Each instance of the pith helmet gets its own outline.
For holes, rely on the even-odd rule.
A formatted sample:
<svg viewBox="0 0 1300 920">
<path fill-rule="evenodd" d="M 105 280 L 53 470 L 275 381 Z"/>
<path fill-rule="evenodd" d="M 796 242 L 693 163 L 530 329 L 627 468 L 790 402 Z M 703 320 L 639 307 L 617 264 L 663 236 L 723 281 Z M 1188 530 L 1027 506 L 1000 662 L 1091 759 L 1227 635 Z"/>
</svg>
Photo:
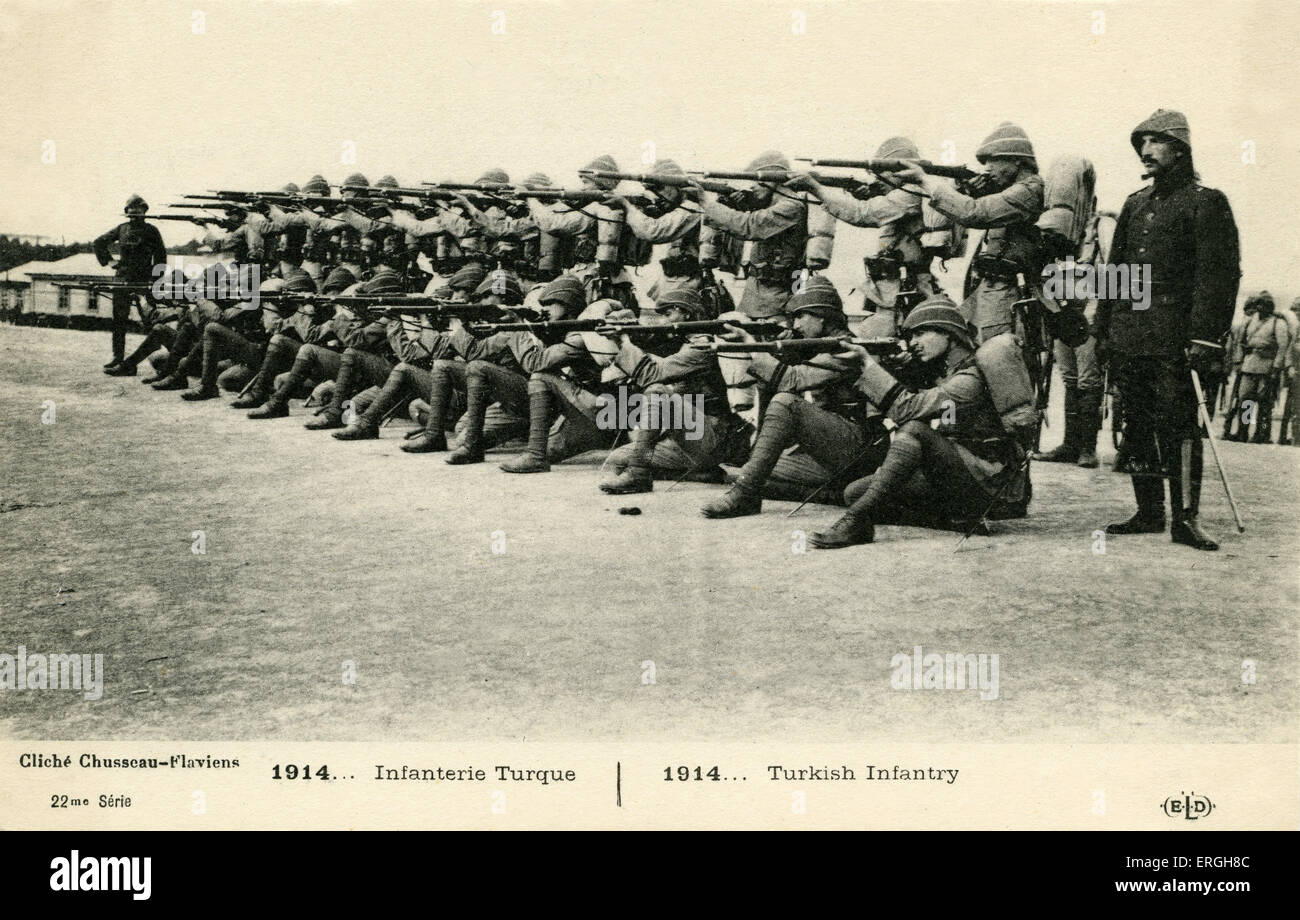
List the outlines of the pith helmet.
<svg viewBox="0 0 1300 920">
<path fill-rule="evenodd" d="M 1013 157 L 1025 160 L 1037 168 L 1036 158 L 1031 144 L 1025 131 L 1011 122 L 1003 122 L 984 140 L 976 152 L 976 158 L 982 164 L 992 157 Z"/>
<path fill-rule="evenodd" d="M 576 314 L 586 306 L 586 292 L 582 283 L 576 276 L 569 274 L 564 274 L 557 277 L 547 284 L 542 290 L 539 297 L 539 303 L 544 304 L 550 301 L 557 301 L 563 303 L 569 313 Z"/>
<path fill-rule="evenodd" d="M 919 150 L 913 141 L 906 137 L 898 136 L 889 138 L 880 145 L 876 152 L 875 157 L 879 159 L 920 159 Z"/>
<path fill-rule="evenodd" d="M 917 305 L 902 323 L 902 332 L 914 332 L 923 329 L 936 329 L 947 333 L 967 347 L 973 350 L 974 346 L 970 328 L 955 303 L 945 295 L 936 294 Z"/>
<path fill-rule="evenodd" d="M 670 308 L 679 308 L 692 319 L 697 319 L 702 316 L 704 309 L 703 301 L 697 292 L 687 288 L 680 288 L 665 292 L 658 297 L 655 304 L 657 312 L 663 312 Z"/>
<path fill-rule="evenodd" d="M 1141 153 L 1141 139 L 1143 134 L 1157 134 L 1171 139 L 1181 144 L 1190 152 L 1191 148 L 1190 129 L 1186 118 L 1182 113 L 1173 110 L 1157 109 L 1154 113 L 1136 127 L 1131 134 L 1131 142 L 1136 152 Z"/>
</svg>

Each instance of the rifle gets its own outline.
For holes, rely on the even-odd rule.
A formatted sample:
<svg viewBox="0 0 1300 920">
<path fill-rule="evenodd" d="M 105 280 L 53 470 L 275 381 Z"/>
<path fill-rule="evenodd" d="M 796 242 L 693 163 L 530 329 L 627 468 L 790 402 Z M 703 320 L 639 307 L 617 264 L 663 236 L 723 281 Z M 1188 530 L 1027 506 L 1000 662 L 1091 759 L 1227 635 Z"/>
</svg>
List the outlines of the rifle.
<svg viewBox="0 0 1300 920">
<path fill-rule="evenodd" d="M 777 168 L 769 168 L 751 172 L 739 171 L 698 171 L 691 174 L 717 179 L 782 184 L 786 183 L 794 173 L 793 171 Z M 865 183 L 853 177 L 813 172 L 808 174 L 823 185 L 848 190 L 854 189 Z"/>
<path fill-rule="evenodd" d="M 900 159 L 867 159 L 811 158 L 795 157 L 797 161 L 809 163 L 813 166 L 823 166 L 864 170 L 876 174 L 900 171 L 912 164 L 908 161 Z M 982 174 L 963 165 L 951 165 L 937 164 L 927 160 L 916 160 L 915 164 L 928 174 L 960 181 L 969 181 Z"/>
<path fill-rule="evenodd" d="M 719 353 L 756 352 L 779 355 L 789 352 L 801 353 L 807 355 L 840 352 L 848 345 L 855 345 L 866 349 L 870 354 L 881 357 L 911 358 L 911 353 L 903 339 L 891 337 L 855 338 L 820 337 L 805 339 L 786 339 L 763 342 L 717 342 L 706 346 L 711 350 Z"/>
<path fill-rule="evenodd" d="M 230 210 L 234 209 L 247 210 L 247 205 L 238 202 L 213 200 L 212 203 L 200 203 L 190 202 L 170 203 L 167 207 L 191 209 L 222 210 Z"/>
<path fill-rule="evenodd" d="M 200 226 L 204 226 L 208 224 L 219 224 L 228 219 L 224 217 L 213 216 L 205 218 L 191 215 L 176 215 L 164 214 L 162 215 L 146 215 L 146 220 L 156 220 L 180 222 L 188 222 Z"/>
<path fill-rule="evenodd" d="M 558 188 L 536 189 L 523 188 L 514 190 L 513 197 L 523 199 L 533 198 L 541 201 L 560 202 L 573 206 L 582 207 L 590 204 L 602 202 L 612 196 L 611 192 L 595 189 L 568 189 Z"/>
<path fill-rule="evenodd" d="M 638 174 L 599 170 L 579 170 L 579 176 L 612 180 L 637 182 L 650 188 L 659 187 L 672 187 L 691 189 L 697 184 L 706 190 L 721 194 L 726 194 L 736 191 L 735 187 L 726 183 L 688 176 L 648 174 Z"/>
<path fill-rule="evenodd" d="M 601 318 L 552 321 L 493 323 L 474 324 L 470 329 L 471 333 L 488 335 L 500 332 L 532 332 L 539 335 L 546 333 L 563 334 L 574 332 L 599 332 L 610 335 L 628 335 L 632 337 L 660 337 L 708 334 L 721 335 L 731 332 L 730 326 L 738 325 L 756 335 L 776 335 L 787 328 L 780 323 L 762 322 L 740 324 L 715 320 L 691 321 L 643 325 L 635 322 L 614 322 Z"/>
</svg>

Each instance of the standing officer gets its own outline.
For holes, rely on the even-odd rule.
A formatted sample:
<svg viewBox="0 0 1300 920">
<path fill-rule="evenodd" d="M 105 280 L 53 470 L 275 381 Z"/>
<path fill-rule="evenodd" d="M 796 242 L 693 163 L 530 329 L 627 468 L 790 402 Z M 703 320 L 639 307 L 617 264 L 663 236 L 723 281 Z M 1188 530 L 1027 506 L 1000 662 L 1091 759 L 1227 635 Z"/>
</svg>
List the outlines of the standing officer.
<svg viewBox="0 0 1300 920">
<path fill-rule="evenodd" d="M 158 229 L 144 221 L 149 205 L 138 195 L 132 194 L 127 201 L 124 212 L 128 219 L 94 240 L 93 248 L 100 265 L 114 267 L 117 280 L 137 283 L 153 281 L 153 266 L 166 263 L 166 250 Z M 125 357 L 125 339 L 133 295 L 119 290 L 112 295 L 112 360 L 104 366 L 105 371 L 114 371 L 122 365 Z M 110 248 L 116 242 L 118 249 L 117 259 L 114 263 Z M 124 368 L 121 376 L 134 375 L 134 366 L 128 373 Z M 153 304 L 151 295 L 145 294 L 146 303 Z"/>
<path fill-rule="evenodd" d="M 1221 339 L 1232 319 L 1240 276 L 1238 233 L 1228 200 L 1221 192 L 1200 185 L 1194 170 L 1189 126 L 1182 113 L 1160 109 L 1136 127 L 1130 140 L 1153 183 L 1128 196 L 1118 220 L 1108 260 L 1112 266 L 1149 267 L 1153 286 L 1149 299 L 1140 304 L 1120 299 L 1103 299 L 1098 304 L 1095 333 L 1099 353 L 1113 355 L 1113 368 L 1122 401 L 1126 447 L 1149 471 L 1131 475 L 1138 511 L 1129 520 L 1107 526 L 1107 534 L 1162 533 L 1165 523 L 1162 483 L 1150 470 L 1162 470 L 1168 475 L 1172 541 L 1203 550 L 1217 550 L 1218 545 L 1200 530 L 1197 522 L 1203 455 L 1191 372 L 1207 366 L 1222 354 Z"/>
</svg>

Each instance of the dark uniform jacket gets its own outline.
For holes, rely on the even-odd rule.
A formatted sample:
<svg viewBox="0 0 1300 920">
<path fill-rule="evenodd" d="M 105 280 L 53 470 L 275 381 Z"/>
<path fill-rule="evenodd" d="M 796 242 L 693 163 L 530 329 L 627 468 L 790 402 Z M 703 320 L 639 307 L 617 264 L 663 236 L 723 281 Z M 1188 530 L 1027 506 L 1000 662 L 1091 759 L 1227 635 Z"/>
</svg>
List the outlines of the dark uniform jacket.
<svg viewBox="0 0 1300 920">
<path fill-rule="evenodd" d="M 111 247 L 115 242 L 118 247 L 118 265 L 116 271 L 116 277 L 135 282 L 153 280 L 153 267 L 158 264 L 165 264 L 167 259 L 165 246 L 157 228 L 147 223 L 136 225 L 127 220 L 96 239 L 93 245 L 95 255 L 101 265 L 108 265 L 112 260 Z"/>
<path fill-rule="evenodd" d="M 1190 176 L 1163 189 L 1151 184 L 1129 196 L 1121 210 L 1108 258 L 1109 265 L 1151 266 L 1152 287 L 1148 309 L 1136 309 L 1134 300 L 1101 300 L 1098 304 L 1095 331 L 1098 339 L 1109 338 L 1114 354 L 1171 357 L 1181 355 L 1191 340 L 1218 343 L 1231 325 L 1240 277 L 1237 230 L 1228 201 L 1221 192 L 1202 186 Z"/>
</svg>

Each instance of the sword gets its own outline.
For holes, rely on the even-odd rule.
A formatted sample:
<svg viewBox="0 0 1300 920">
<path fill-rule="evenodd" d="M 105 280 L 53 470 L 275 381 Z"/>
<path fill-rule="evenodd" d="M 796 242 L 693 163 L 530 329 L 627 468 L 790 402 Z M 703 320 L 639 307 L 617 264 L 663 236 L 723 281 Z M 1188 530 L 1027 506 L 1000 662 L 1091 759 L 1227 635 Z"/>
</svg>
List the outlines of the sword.
<svg viewBox="0 0 1300 920">
<path fill-rule="evenodd" d="M 1211 429 L 1211 424 L 1199 376 L 1195 368 L 1189 368 L 1198 403 L 1198 408 L 1218 471 L 1226 493 L 1227 498 L 1235 520 L 1238 532 L 1243 533 L 1245 528 L 1239 513 L 1225 470 L 1218 452 L 1215 438 Z"/>
</svg>

